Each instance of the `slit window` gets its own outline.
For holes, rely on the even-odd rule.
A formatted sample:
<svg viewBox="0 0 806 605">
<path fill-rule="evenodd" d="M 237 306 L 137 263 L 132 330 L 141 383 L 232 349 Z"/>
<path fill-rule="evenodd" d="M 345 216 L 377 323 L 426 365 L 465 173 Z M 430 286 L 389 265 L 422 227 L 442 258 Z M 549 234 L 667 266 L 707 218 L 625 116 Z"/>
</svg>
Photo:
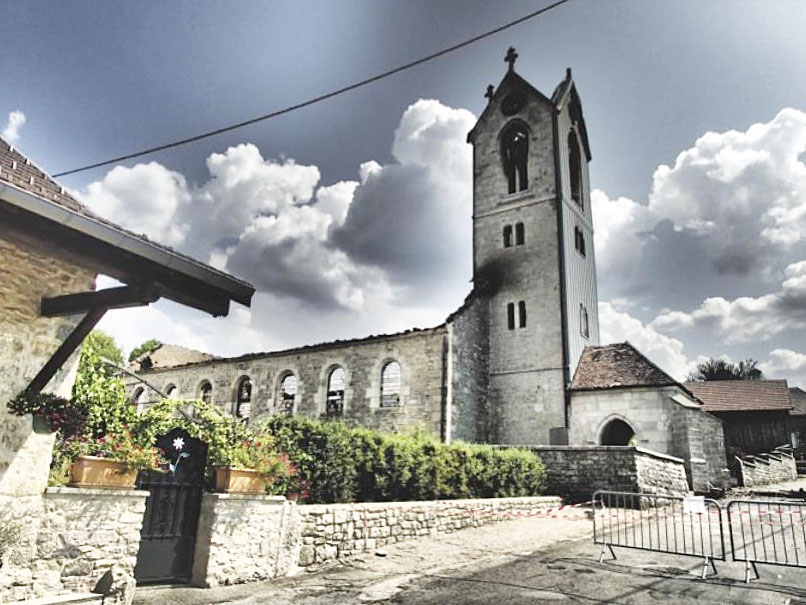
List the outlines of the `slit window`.
<svg viewBox="0 0 806 605">
<path fill-rule="evenodd" d="M 508 303 L 507 308 L 507 324 L 509 330 L 515 330 L 515 307 L 514 303 Z"/>
<path fill-rule="evenodd" d="M 528 176 L 527 172 L 529 139 L 527 127 L 522 122 L 515 122 L 506 127 L 501 138 L 501 155 L 508 188 L 508 193 L 511 194 L 528 189 Z"/>
<path fill-rule="evenodd" d="M 584 257 L 586 256 L 586 247 L 584 234 L 581 229 L 576 225 L 574 229 L 575 241 L 575 248 L 580 255 Z"/>
<path fill-rule="evenodd" d="M 573 130 L 569 133 L 568 140 L 569 166 L 570 182 L 570 191 L 572 199 L 582 208 L 584 207 L 582 192 L 582 166 L 580 148 L 576 134 Z"/>
<path fill-rule="evenodd" d="M 401 379 L 401 369 L 399 363 L 395 361 L 391 361 L 384 366 L 381 375 L 381 390 L 380 407 L 396 407 L 400 406 Z"/>
<path fill-rule="evenodd" d="M 339 417 L 343 416 L 344 409 L 345 389 L 345 374 L 342 368 L 338 367 L 330 372 L 328 379 L 326 409 L 326 417 Z"/>
<path fill-rule="evenodd" d="M 289 374 L 283 378 L 281 385 L 281 412 L 288 416 L 293 416 L 295 400 L 297 392 L 297 380 L 294 374 Z"/>
<path fill-rule="evenodd" d="M 521 221 L 515 224 L 515 245 L 523 245 L 525 242 L 525 230 L 524 225 Z"/>
<path fill-rule="evenodd" d="M 588 338 L 589 336 L 589 322 L 588 311 L 584 305 L 580 303 L 579 309 L 580 311 L 580 332 L 582 336 Z"/>
<path fill-rule="evenodd" d="M 526 307 L 525 301 L 519 301 L 518 305 L 519 315 L 519 328 L 525 328 L 527 320 Z"/>
<path fill-rule="evenodd" d="M 506 225 L 503 230 L 503 244 L 505 248 L 512 247 L 512 229 L 511 225 Z"/>
<path fill-rule="evenodd" d="M 235 416 L 239 418 L 248 419 L 251 412 L 252 388 L 251 380 L 247 377 L 243 377 L 240 381 L 238 385 L 236 396 Z"/>
</svg>

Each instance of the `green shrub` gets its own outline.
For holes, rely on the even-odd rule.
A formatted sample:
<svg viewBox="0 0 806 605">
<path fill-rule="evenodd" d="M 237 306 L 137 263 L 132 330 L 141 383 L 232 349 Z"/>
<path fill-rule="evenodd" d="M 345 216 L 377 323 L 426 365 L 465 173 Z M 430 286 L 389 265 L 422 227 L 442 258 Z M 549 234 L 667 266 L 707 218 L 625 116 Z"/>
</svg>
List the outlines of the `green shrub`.
<svg viewBox="0 0 806 605">
<path fill-rule="evenodd" d="M 482 498 L 539 495 L 544 487 L 545 470 L 540 459 L 530 451 L 460 443 L 444 445 L 421 433 L 402 435 L 381 433 L 364 428 L 350 427 L 340 422 L 315 420 L 298 417 L 274 416 L 261 423 L 257 430 L 273 436 L 279 449 L 287 453 L 309 486 L 307 502 L 314 503 L 423 500 L 465 498 Z"/>
</svg>

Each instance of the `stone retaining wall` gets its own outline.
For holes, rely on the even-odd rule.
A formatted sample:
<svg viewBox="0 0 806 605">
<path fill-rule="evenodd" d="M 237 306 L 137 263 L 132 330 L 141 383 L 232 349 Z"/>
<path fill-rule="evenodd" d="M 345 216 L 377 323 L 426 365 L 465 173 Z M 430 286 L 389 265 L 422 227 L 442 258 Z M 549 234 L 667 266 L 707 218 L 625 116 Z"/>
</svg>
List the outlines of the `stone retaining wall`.
<svg viewBox="0 0 806 605">
<path fill-rule="evenodd" d="M 402 541 L 484 525 L 512 518 L 516 511 L 532 514 L 562 504 L 558 497 L 531 497 L 469 500 L 313 505 L 297 505 L 281 497 L 216 494 L 205 494 L 202 505 L 193 574 L 193 584 L 204 587 L 239 583 L 287 575 L 293 569 L 342 558 Z"/>
<path fill-rule="evenodd" d="M 739 468 L 739 476 L 740 484 L 745 487 L 751 487 L 796 480 L 798 476 L 796 462 L 793 456 L 785 451 L 755 456 L 737 457 Z"/>
<path fill-rule="evenodd" d="M 589 501 L 596 490 L 603 490 L 672 495 L 683 495 L 689 492 L 683 460 L 641 448 L 628 446 L 531 446 L 530 449 L 540 456 L 546 468 L 548 492 L 558 494 L 568 501 Z"/>
<path fill-rule="evenodd" d="M 140 533 L 148 492 L 133 490 L 59 488 L 51 487 L 46 490 L 35 516 L 38 526 L 30 557 L 11 556 L 3 567 L 0 585 L 0 603 L 12 600 L 92 591 L 103 575 L 113 567 L 118 577 L 133 576 L 140 540 Z"/>
<path fill-rule="evenodd" d="M 451 532 L 470 527 L 477 527 L 513 518 L 513 511 L 532 513 L 561 505 L 561 500 L 556 497 L 522 497 L 515 498 L 352 504 L 308 505 L 297 507 L 302 519 L 302 544 L 299 552 L 298 565 L 305 566 L 341 558 L 407 540 Z"/>
</svg>

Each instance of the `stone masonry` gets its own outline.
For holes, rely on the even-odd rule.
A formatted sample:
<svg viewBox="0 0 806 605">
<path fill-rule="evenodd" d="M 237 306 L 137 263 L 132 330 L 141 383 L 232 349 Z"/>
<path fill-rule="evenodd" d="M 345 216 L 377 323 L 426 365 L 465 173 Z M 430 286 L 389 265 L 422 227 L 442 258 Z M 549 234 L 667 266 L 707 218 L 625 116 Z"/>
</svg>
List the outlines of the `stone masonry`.
<svg viewBox="0 0 806 605">
<path fill-rule="evenodd" d="M 795 458 L 790 452 L 776 452 L 775 453 L 763 454 L 755 456 L 747 456 L 736 459 L 739 466 L 739 474 L 740 484 L 744 487 L 752 487 L 796 480 L 798 476 Z"/>
</svg>

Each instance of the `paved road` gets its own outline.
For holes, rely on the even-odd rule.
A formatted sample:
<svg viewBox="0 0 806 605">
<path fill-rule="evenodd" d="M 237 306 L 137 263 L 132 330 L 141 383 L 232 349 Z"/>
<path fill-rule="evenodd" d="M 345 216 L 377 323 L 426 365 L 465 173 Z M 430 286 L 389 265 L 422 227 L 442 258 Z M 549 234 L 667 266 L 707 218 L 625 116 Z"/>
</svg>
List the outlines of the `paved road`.
<svg viewBox="0 0 806 605">
<path fill-rule="evenodd" d="M 598 551 L 590 539 L 591 523 L 580 510 L 564 518 L 521 519 L 444 536 L 396 545 L 377 555 L 371 553 L 338 565 L 274 581 L 213 589 L 139 589 L 136 603 L 167 605 L 226 603 L 242 605 L 315 605 L 381 603 L 408 605 L 584 603 L 617 603 L 643 605 L 650 603 L 698 604 L 787 604 L 806 603 L 806 570 L 760 566 L 761 580 L 747 587 L 742 581 L 744 568 L 739 564 L 717 563 L 719 575 L 704 582 L 697 577 L 701 566 L 696 559 L 617 548 L 618 560 L 597 563 Z"/>
</svg>

